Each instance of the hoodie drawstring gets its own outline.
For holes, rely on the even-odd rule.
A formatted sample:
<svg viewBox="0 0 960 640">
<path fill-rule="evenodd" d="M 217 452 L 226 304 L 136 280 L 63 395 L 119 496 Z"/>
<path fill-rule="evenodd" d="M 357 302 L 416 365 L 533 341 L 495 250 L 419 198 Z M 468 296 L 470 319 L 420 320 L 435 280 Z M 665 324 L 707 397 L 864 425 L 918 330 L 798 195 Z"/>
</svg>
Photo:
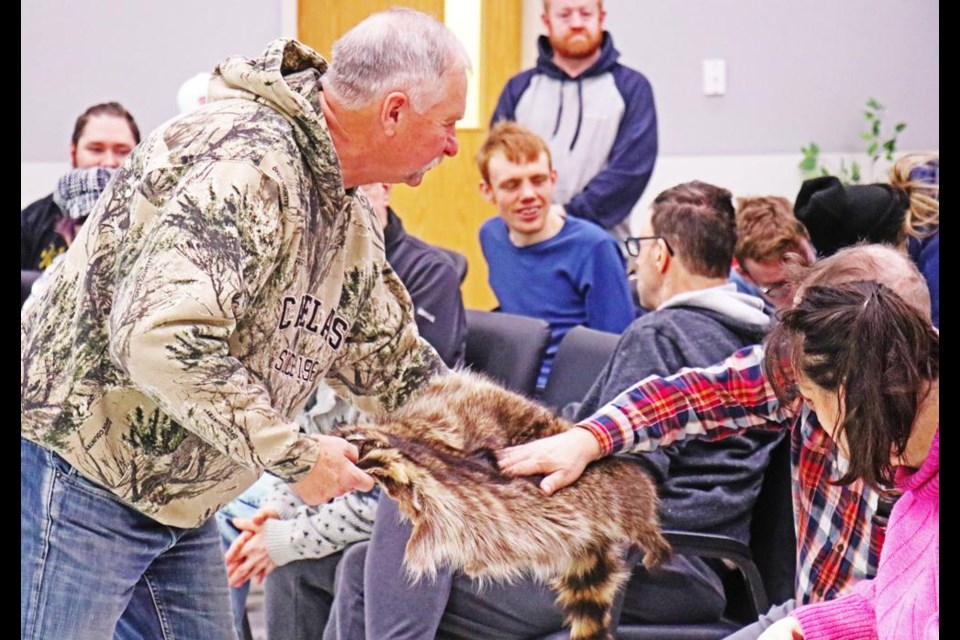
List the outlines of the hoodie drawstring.
<svg viewBox="0 0 960 640">
<path fill-rule="evenodd" d="M 573 150 L 578 139 L 581 128 L 583 113 L 582 82 L 579 76 L 576 81 L 577 85 L 578 101 L 578 109 L 577 124 L 575 130 L 575 132 L 570 145 L 569 150 Z"/>
<path fill-rule="evenodd" d="M 569 150 L 573 150 L 578 140 L 581 129 L 583 116 L 582 80 L 577 77 L 576 82 L 578 98 L 578 110 L 577 121 L 573 137 L 569 146 Z M 562 119 L 564 100 L 564 88 L 566 79 L 561 77 L 559 89 L 559 99 L 556 120 L 551 138 L 555 138 L 559 130 Z"/>
<path fill-rule="evenodd" d="M 559 102 L 555 125 L 553 132 L 551 137 L 556 137 L 559 129 L 562 118 L 563 109 L 564 89 L 565 79 L 561 78 L 559 89 Z"/>
</svg>

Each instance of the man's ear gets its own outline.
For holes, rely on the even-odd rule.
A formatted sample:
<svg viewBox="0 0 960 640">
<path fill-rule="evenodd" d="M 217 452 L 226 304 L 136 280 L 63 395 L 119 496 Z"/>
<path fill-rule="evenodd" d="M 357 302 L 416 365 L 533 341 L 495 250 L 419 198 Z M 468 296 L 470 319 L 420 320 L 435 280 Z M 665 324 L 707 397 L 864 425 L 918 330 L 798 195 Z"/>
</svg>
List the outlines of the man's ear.
<svg viewBox="0 0 960 640">
<path fill-rule="evenodd" d="M 481 180 L 478 185 L 481 196 L 489 203 L 493 204 L 494 202 L 493 192 L 491 187 L 485 180 Z"/>
<path fill-rule="evenodd" d="M 658 254 L 656 258 L 656 265 L 659 273 L 665 273 L 669 267 L 672 258 L 663 240 L 657 237 L 656 241 Z"/>
<path fill-rule="evenodd" d="M 72 168 L 77 168 L 77 163 L 76 159 L 77 149 L 76 145 L 71 143 L 70 147 L 70 152 L 71 164 Z"/>
<path fill-rule="evenodd" d="M 406 116 L 406 111 L 410 104 L 408 96 L 402 92 L 398 91 L 394 91 L 389 93 L 384 99 L 382 105 L 380 114 L 381 124 L 387 137 L 392 137 L 396 132 L 402 120 Z"/>
</svg>

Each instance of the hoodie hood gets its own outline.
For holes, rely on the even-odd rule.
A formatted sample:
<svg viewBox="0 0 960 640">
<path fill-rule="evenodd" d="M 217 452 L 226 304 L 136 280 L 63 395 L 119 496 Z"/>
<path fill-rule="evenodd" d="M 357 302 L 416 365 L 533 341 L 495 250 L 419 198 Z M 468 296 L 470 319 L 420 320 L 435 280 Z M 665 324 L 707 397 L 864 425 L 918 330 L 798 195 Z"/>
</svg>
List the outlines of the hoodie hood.
<svg viewBox="0 0 960 640">
<path fill-rule="evenodd" d="M 239 56 L 229 57 L 218 64 L 209 83 L 208 102 L 235 99 L 251 100 L 268 106 L 293 124 L 294 135 L 300 148 L 314 151 L 304 155 L 314 174 L 328 185 L 330 180 L 340 181 L 339 163 L 330 140 L 324 117 L 320 107 L 321 77 L 327 72 L 328 64 L 319 54 L 300 42 L 288 39 L 279 39 L 270 43 L 260 57 L 252 59 Z"/>
<path fill-rule="evenodd" d="M 571 77 L 554 63 L 552 59 L 554 54 L 552 46 L 547 36 L 541 35 L 538 39 L 538 52 L 537 69 L 551 78 L 572 81 L 599 75 L 611 71 L 617 63 L 621 53 L 613 46 L 612 39 L 607 31 L 603 31 L 599 59 L 583 73 L 575 78 Z"/>
<path fill-rule="evenodd" d="M 694 308 L 712 312 L 712 316 L 729 326 L 753 332 L 766 332 L 770 326 L 771 318 L 764 311 L 764 302 L 756 297 L 738 292 L 734 283 L 727 283 L 715 287 L 682 293 L 674 296 L 661 305 L 658 309 L 677 308 Z"/>
</svg>

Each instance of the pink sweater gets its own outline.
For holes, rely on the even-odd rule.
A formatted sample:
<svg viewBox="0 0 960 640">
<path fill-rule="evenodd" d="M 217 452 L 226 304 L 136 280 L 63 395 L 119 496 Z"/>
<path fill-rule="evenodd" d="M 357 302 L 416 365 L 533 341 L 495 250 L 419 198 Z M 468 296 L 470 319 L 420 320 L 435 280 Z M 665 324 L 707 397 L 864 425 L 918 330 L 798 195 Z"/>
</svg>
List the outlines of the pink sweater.
<svg viewBox="0 0 960 640">
<path fill-rule="evenodd" d="M 939 638 L 939 428 L 927 458 L 920 469 L 912 473 L 904 468 L 897 469 L 896 484 L 904 493 L 892 510 L 876 578 L 857 584 L 849 594 L 834 600 L 800 607 L 791 614 L 799 620 L 806 640 L 825 638 L 844 640 L 929 640 Z"/>
</svg>

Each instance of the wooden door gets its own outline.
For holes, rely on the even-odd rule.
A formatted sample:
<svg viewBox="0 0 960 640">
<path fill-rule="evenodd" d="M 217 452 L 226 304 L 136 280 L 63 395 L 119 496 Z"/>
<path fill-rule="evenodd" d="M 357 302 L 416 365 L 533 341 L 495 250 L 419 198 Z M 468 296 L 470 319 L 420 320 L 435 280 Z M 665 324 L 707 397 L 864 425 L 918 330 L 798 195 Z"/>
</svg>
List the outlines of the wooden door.
<svg viewBox="0 0 960 640">
<path fill-rule="evenodd" d="M 487 269 L 479 246 L 478 232 L 482 222 L 496 214 L 495 208 L 481 200 L 478 189 L 480 177 L 473 158 L 486 135 L 488 123 L 501 90 L 509 78 L 519 70 L 521 51 L 521 27 L 522 9 L 520 0 L 482 0 L 480 61 L 473 60 L 474 72 L 479 74 L 480 127 L 458 129 L 460 151 L 456 157 L 447 159 L 437 168 L 428 173 L 421 185 L 415 188 L 400 184 L 394 189 L 391 204 L 411 233 L 430 243 L 456 250 L 468 257 L 469 269 L 463 289 L 465 305 L 470 308 L 489 309 L 496 305 L 496 300 L 487 283 Z M 299 0 L 298 37 L 329 59 L 332 44 L 337 38 L 371 13 L 395 6 L 405 6 L 423 11 L 443 20 L 444 0 L 355 0 L 345 1 Z"/>
</svg>

